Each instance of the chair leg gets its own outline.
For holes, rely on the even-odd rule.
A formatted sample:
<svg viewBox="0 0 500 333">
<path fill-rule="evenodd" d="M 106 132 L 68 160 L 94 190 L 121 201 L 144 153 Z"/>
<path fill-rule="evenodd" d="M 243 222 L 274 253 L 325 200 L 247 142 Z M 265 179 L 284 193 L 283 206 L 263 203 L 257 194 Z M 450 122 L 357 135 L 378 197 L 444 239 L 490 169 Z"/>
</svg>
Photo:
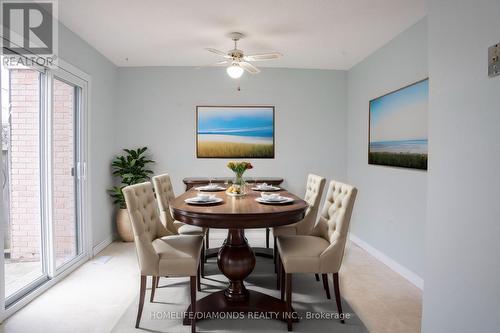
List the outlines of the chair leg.
<svg viewBox="0 0 500 333">
<path fill-rule="evenodd" d="M 158 276 L 156 279 L 156 288 L 158 288 L 159 284 L 160 277 Z"/>
<path fill-rule="evenodd" d="M 200 279 L 201 273 L 201 262 L 200 265 L 198 267 L 197 272 L 197 276 L 196 280 L 197 284 L 197 290 L 200 291 L 201 291 L 201 277 Z"/>
<path fill-rule="evenodd" d="M 329 287 L 328 278 L 327 274 L 322 274 L 323 284 L 325 291 L 326 291 L 327 299 L 331 299 L 331 297 Z"/>
<path fill-rule="evenodd" d="M 205 278 L 205 250 L 202 246 L 200 262 L 201 268 L 201 277 Z"/>
<path fill-rule="evenodd" d="M 281 274 L 281 266 L 279 254 L 277 254 L 276 260 L 275 269 L 277 276 L 277 290 L 280 290 Z"/>
<path fill-rule="evenodd" d="M 196 280 L 197 280 L 196 276 L 191 276 L 190 279 L 191 300 L 191 332 L 194 333 L 196 332 L 196 284 L 197 284 Z"/>
<path fill-rule="evenodd" d="M 277 255 L 278 255 L 276 250 L 273 250 L 274 254 L 273 256 L 274 264 L 274 271 L 276 275 L 278 272 L 278 266 Z"/>
<path fill-rule="evenodd" d="M 207 228 L 205 238 L 205 245 L 206 249 L 209 249 L 209 230 L 211 229 Z"/>
<path fill-rule="evenodd" d="M 345 322 L 343 318 L 343 313 L 342 308 L 340 291 L 339 286 L 339 277 L 338 273 L 333 273 L 333 282 L 335 295 L 338 311 L 342 319 L 340 320 L 343 325 Z"/>
<path fill-rule="evenodd" d="M 139 326 L 140 321 L 143 309 L 145 296 L 146 286 L 146 279 L 147 277 L 143 275 L 141 275 L 140 288 L 140 296 L 138 310 L 135 327 L 138 328 Z"/>
<path fill-rule="evenodd" d="M 266 248 L 269 248 L 269 240 L 270 232 L 270 228 L 266 228 Z"/>
<path fill-rule="evenodd" d="M 286 275 L 286 307 L 288 316 L 287 317 L 287 325 L 288 331 L 292 331 L 292 280 L 292 274 L 288 273 Z"/>
<path fill-rule="evenodd" d="M 277 261 L 278 253 L 277 246 L 276 237 L 273 236 L 273 257 L 275 265 L 275 273 L 277 273 Z"/>
<path fill-rule="evenodd" d="M 158 277 L 154 276 L 152 276 L 152 286 L 150 298 L 150 302 L 153 302 L 155 293 L 156 290 Z"/>
<path fill-rule="evenodd" d="M 284 301 L 285 299 L 286 283 L 285 279 L 286 277 L 286 273 L 282 262 L 280 260 L 280 278 L 281 296 L 281 300 Z"/>
<path fill-rule="evenodd" d="M 316 273 L 315 275 L 316 281 L 320 282 L 318 281 L 320 281 L 319 274 Z"/>
</svg>

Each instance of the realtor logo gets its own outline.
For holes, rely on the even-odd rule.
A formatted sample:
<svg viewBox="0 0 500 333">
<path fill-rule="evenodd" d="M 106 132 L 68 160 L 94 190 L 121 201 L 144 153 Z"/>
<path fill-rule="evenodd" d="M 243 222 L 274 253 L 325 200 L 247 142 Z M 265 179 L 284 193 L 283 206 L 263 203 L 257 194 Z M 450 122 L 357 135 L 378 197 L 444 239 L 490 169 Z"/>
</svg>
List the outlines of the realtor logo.
<svg viewBox="0 0 500 333">
<path fill-rule="evenodd" d="M 3 39 L 2 50 L 3 55 L 7 56 L 10 55 L 14 56 L 23 55 L 25 60 L 30 59 L 41 65 L 52 64 L 56 52 L 57 38 L 57 22 L 56 17 L 57 7 L 55 1 L 27 1 L 1 0 L 2 35 Z"/>
</svg>

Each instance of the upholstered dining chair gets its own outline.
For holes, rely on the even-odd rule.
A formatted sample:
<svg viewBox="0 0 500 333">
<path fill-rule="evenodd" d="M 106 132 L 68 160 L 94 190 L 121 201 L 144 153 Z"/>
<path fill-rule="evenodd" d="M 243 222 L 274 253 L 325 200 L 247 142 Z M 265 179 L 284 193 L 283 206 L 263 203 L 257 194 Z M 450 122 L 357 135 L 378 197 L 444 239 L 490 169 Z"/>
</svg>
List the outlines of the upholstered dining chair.
<svg viewBox="0 0 500 333">
<path fill-rule="evenodd" d="M 151 183 L 147 182 L 125 187 L 123 192 L 132 226 L 140 271 L 140 296 L 135 328 L 139 326 L 144 303 L 146 284 L 148 275 L 152 277 L 152 285 L 150 301 L 153 302 L 157 281 L 160 276 L 179 277 L 190 277 L 192 324 L 192 332 L 195 332 L 196 296 L 196 289 L 200 287 L 200 256 L 203 246 L 203 237 L 199 235 L 175 235 L 164 227 L 158 215 L 158 209 Z"/>
<path fill-rule="evenodd" d="M 166 228 L 174 234 L 189 235 L 204 235 L 206 231 L 203 228 L 186 224 L 175 220 L 172 216 L 170 208 L 170 204 L 175 198 L 170 177 L 168 174 L 163 174 L 152 177 L 152 179 L 160 211 L 160 217 Z"/>
<path fill-rule="evenodd" d="M 304 218 L 300 221 L 294 224 L 277 227 L 272 229 L 274 241 L 274 258 L 276 264 L 277 250 L 276 239 L 278 236 L 293 235 L 310 235 L 316 222 L 322 196 L 326 180 L 325 178 L 314 174 L 309 174 L 307 178 L 306 191 L 304 199 L 309 205 Z M 319 280 L 318 276 L 315 277 Z"/>
<path fill-rule="evenodd" d="M 342 314 L 342 309 L 338 273 L 341 266 L 348 235 L 349 226 L 355 200 L 357 193 L 357 189 L 351 185 L 335 181 L 330 181 L 324 205 L 318 221 L 310 235 L 286 235 L 277 237 L 278 258 L 280 269 L 278 276 L 280 283 L 282 300 L 286 297 L 287 310 L 291 315 L 292 289 L 292 274 L 303 273 L 317 273 L 322 274 L 324 287 L 328 299 L 330 296 L 328 282 L 328 274 L 332 272 L 335 296 L 339 314 Z M 292 321 L 288 319 L 288 330 L 292 329 Z M 340 321 L 344 323 L 343 316 Z"/>
<path fill-rule="evenodd" d="M 152 177 L 152 179 L 160 211 L 160 217 L 163 223 L 168 230 L 175 234 L 188 235 L 200 235 L 204 236 L 205 248 L 208 248 L 208 229 L 190 225 L 174 220 L 170 208 L 170 204 L 175 198 L 170 177 L 168 174 L 163 174 Z M 201 273 L 204 278 L 204 265 L 202 265 Z M 202 255 L 204 259 L 203 264 L 205 261 L 205 250 L 203 250 Z"/>
</svg>

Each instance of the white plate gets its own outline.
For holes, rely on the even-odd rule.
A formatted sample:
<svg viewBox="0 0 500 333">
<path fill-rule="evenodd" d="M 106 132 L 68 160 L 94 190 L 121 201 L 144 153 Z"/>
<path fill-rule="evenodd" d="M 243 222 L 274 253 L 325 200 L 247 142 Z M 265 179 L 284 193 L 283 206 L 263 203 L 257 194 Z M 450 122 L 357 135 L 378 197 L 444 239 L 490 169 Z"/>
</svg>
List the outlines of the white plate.
<svg viewBox="0 0 500 333">
<path fill-rule="evenodd" d="M 251 189 L 255 191 L 260 191 L 267 192 L 267 191 L 271 192 L 276 191 L 280 191 L 281 189 L 280 187 L 270 186 L 268 187 L 263 188 L 257 187 L 252 187 Z"/>
<path fill-rule="evenodd" d="M 222 202 L 224 200 L 221 198 L 215 197 L 215 198 L 205 201 L 200 201 L 196 199 L 196 197 L 192 198 L 185 199 L 185 202 L 189 204 L 198 205 L 208 205 Z"/>
<path fill-rule="evenodd" d="M 277 200 L 271 201 L 266 200 L 261 197 L 257 198 L 254 200 L 256 201 L 263 204 L 274 204 L 278 205 L 283 204 L 287 204 L 293 202 L 294 200 L 293 198 L 283 197 L 284 200 L 278 201 Z"/>
<path fill-rule="evenodd" d="M 226 190 L 226 188 L 221 186 L 219 186 L 213 187 L 215 186 L 209 187 L 205 186 L 201 186 L 199 187 L 195 187 L 196 190 L 206 192 L 214 192 Z"/>
</svg>

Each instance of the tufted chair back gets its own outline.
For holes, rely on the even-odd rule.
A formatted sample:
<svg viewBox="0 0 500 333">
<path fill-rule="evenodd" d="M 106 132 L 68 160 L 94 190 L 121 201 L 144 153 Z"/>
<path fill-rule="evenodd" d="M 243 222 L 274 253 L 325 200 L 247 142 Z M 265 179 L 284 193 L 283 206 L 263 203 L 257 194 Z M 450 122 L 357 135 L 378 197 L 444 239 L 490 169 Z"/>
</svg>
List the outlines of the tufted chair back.
<svg viewBox="0 0 500 333">
<path fill-rule="evenodd" d="M 161 174 L 163 175 L 153 176 L 153 182 L 155 191 L 158 202 L 160 213 L 160 217 L 166 228 L 168 230 L 174 234 L 177 234 L 177 229 L 174 225 L 174 220 L 171 213 L 170 208 L 170 204 L 175 198 L 175 196 L 170 178 L 168 174 Z"/>
<path fill-rule="evenodd" d="M 351 185 L 335 181 L 331 181 L 329 185 L 323 209 L 319 218 L 318 222 L 314 228 L 313 235 L 321 237 L 329 241 L 330 245 L 321 255 L 321 271 L 338 272 L 341 264 L 347 239 L 350 221 L 355 200 L 357 193 L 357 189 Z"/>
<path fill-rule="evenodd" d="M 310 235 L 312 231 L 316 221 L 323 192 L 326 180 L 326 179 L 320 176 L 312 174 L 309 174 L 307 180 L 306 191 L 304 199 L 309 205 L 306 211 L 305 218 L 296 224 L 297 235 Z"/>
<path fill-rule="evenodd" d="M 124 195 L 129 215 L 131 221 L 138 258 L 140 268 L 143 275 L 157 275 L 159 264 L 159 257 L 152 244 L 155 239 L 172 234 L 162 224 L 158 215 L 158 210 L 151 183 L 147 182 L 144 183 L 128 186 L 122 190 Z"/>
</svg>

